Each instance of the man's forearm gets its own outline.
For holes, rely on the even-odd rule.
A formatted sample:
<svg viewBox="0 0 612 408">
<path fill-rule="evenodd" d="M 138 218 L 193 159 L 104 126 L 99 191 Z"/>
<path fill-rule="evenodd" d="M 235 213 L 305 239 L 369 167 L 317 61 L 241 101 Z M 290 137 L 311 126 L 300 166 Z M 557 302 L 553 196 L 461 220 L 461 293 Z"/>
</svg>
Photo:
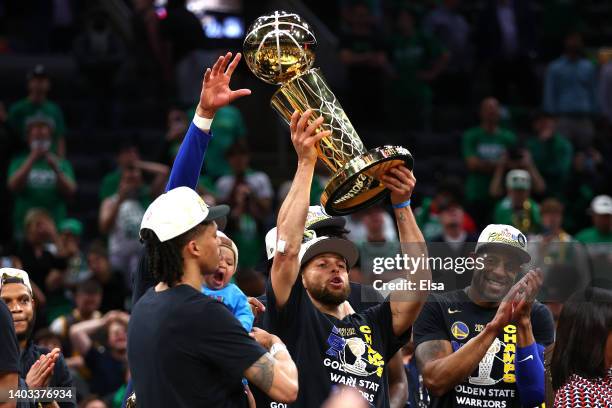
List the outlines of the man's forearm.
<svg viewBox="0 0 612 408">
<path fill-rule="evenodd" d="M 9 189 L 13 191 L 17 191 L 21 189 L 25 184 L 28 175 L 31 170 L 35 160 L 34 160 L 32 156 L 29 156 L 20 168 L 10 177 L 7 185 Z"/>
<path fill-rule="evenodd" d="M 525 319 L 517 324 L 517 347 L 526 347 L 531 345 L 535 343 L 535 338 L 533 334 L 532 327 L 530 319 Z"/>
<path fill-rule="evenodd" d="M 419 368 L 423 376 L 424 382 L 427 387 L 433 395 L 440 396 L 446 393 L 454 387 L 464 381 L 476 368 L 481 361 L 498 334 L 489 328 L 485 328 L 485 330 L 454 352 L 444 357 L 431 360 L 420 366 Z M 417 363 L 421 359 L 425 359 L 424 350 L 419 350 L 421 345 L 417 347 Z M 422 346 L 427 346 L 425 342 Z"/>
<path fill-rule="evenodd" d="M 195 190 L 197 188 L 198 182 L 208 145 L 212 137 L 209 133 L 205 132 L 197 127 L 194 123 L 191 123 L 173 164 L 165 192 L 181 186 L 186 186 Z"/>
<path fill-rule="evenodd" d="M 304 231 L 305 223 L 309 205 L 310 191 L 314 169 L 314 163 L 298 163 L 298 167 L 289 192 L 283 203 L 279 212 L 277 223 L 277 229 L 278 238 L 286 241 L 286 248 L 299 251 Z"/>
</svg>

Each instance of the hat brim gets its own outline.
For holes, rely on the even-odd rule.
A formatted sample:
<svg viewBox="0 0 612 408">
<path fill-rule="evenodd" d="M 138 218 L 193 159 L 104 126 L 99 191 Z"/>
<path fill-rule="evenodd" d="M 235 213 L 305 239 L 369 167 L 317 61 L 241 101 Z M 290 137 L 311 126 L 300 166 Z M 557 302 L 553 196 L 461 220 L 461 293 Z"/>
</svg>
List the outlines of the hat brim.
<svg viewBox="0 0 612 408">
<path fill-rule="evenodd" d="M 306 229 L 315 230 L 322 228 L 327 228 L 331 227 L 344 228 L 346 225 L 346 220 L 342 217 L 331 217 L 313 223 L 306 227 L 308 228 Z"/>
<path fill-rule="evenodd" d="M 349 269 L 355 265 L 359 257 L 359 252 L 357 246 L 352 242 L 346 239 L 332 237 L 332 238 L 325 237 L 324 239 L 317 238 L 315 242 L 309 246 L 300 260 L 300 265 L 302 266 L 317 256 L 326 253 L 333 253 L 342 256 L 346 261 Z"/>
<path fill-rule="evenodd" d="M 502 243 L 494 243 L 484 243 L 477 246 L 476 253 L 481 252 L 485 250 L 490 250 L 492 249 L 501 252 L 506 252 L 513 255 L 519 257 L 521 264 L 525 264 L 531 262 L 531 256 L 526 250 L 520 249 L 511 245 Z"/>
<path fill-rule="evenodd" d="M 227 223 L 227 216 L 230 211 L 230 206 L 223 204 L 221 205 L 213 206 L 208 208 L 208 214 L 202 222 L 209 221 L 215 221 L 217 225 L 218 230 L 224 230 Z"/>
</svg>

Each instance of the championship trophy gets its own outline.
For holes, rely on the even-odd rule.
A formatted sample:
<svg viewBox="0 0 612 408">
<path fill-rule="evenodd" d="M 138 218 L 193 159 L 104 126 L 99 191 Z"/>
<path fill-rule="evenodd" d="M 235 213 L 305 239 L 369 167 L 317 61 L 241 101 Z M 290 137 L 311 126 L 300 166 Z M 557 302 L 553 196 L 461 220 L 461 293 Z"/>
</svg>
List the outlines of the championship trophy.
<svg viewBox="0 0 612 408">
<path fill-rule="evenodd" d="M 294 111 L 302 113 L 310 108 L 313 112 L 311 122 L 321 116 L 325 119 L 318 132 L 330 130 L 331 134 L 320 141 L 317 147 L 318 157 L 331 172 L 332 176 L 321 197 L 321 203 L 329 215 L 346 215 L 368 207 L 388 195 L 388 190 L 379 182 L 379 177 L 392 168 L 403 164 L 412 171 L 413 159 L 408 149 L 398 146 L 384 146 L 367 151 L 335 96 L 329 88 L 319 69 L 314 67 L 316 41 L 311 26 L 298 15 L 281 11 L 276 11 L 272 14 L 259 17 L 250 27 L 244 41 L 244 54 L 248 67 L 257 77 L 270 84 L 282 85 L 272 97 L 271 105 L 288 124 Z"/>
</svg>

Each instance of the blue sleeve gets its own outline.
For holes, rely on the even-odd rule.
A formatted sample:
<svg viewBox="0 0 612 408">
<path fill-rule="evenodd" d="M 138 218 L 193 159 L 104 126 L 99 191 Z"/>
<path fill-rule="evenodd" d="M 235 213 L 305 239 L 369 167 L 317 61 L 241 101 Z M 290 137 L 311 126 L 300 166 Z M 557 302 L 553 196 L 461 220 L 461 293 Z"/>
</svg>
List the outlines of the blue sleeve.
<svg viewBox="0 0 612 408">
<path fill-rule="evenodd" d="M 177 187 L 186 186 L 195 190 L 197 186 L 200 174 L 206 151 L 212 135 L 201 130 L 196 126 L 192 122 L 181 145 L 173 165 L 166 188 L 166 192 Z"/>
<path fill-rule="evenodd" d="M 517 351 L 515 356 L 516 362 L 516 384 L 522 406 L 529 407 L 533 407 L 541 405 L 545 400 L 545 372 L 544 363 L 543 346 L 534 343 L 531 345 L 523 348 L 517 347 Z"/>
<path fill-rule="evenodd" d="M 247 332 L 251 332 L 254 320 L 254 316 L 253 314 L 246 295 L 236 286 L 235 287 L 234 295 L 236 298 L 234 312 L 235 317 L 238 319 Z"/>
</svg>

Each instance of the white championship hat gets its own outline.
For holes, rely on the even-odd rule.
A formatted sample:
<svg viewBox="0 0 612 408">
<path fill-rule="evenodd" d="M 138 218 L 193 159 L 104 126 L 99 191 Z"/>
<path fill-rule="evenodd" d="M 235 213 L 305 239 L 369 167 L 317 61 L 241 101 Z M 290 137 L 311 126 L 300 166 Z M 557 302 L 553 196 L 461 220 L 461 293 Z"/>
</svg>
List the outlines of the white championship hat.
<svg viewBox="0 0 612 408">
<path fill-rule="evenodd" d="M 495 247 L 505 250 L 513 251 L 521 260 L 522 263 L 530 263 L 531 257 L 527 250 L 527 240 L 524 234 L 514 227 L 509 225 L 499 224 L 490 224 L 483 230 L 478 239 L 478 242 L 476 246 L 476 253 L 486 248 Z"/>
<path fill-rule="evenodd" d="M 28 273 L 22 270 L 14 268 L 0 268 L 0 290 L 4 284 L 6 278 L 12 278 L 21 280 L 23 284 L 27 287 L 31 296 L 33 293 L 32 288 L 29 277 Z"/>
<path fill-rule="evenodd" d="M 229 213 L 229 208 L 226 204 L 212 207 L 208 207 L 197 193 L 189 187 L 178 187 L 161 195 L 149 205 L 143 217 L 140 230 L 142 234 L 143 229 L 151 229 L 156 235 L 160 242 L 164 242 L 176 237 L 186 232 L 205 221 L 210 221 L 222 219 Z"/>
</svg>

